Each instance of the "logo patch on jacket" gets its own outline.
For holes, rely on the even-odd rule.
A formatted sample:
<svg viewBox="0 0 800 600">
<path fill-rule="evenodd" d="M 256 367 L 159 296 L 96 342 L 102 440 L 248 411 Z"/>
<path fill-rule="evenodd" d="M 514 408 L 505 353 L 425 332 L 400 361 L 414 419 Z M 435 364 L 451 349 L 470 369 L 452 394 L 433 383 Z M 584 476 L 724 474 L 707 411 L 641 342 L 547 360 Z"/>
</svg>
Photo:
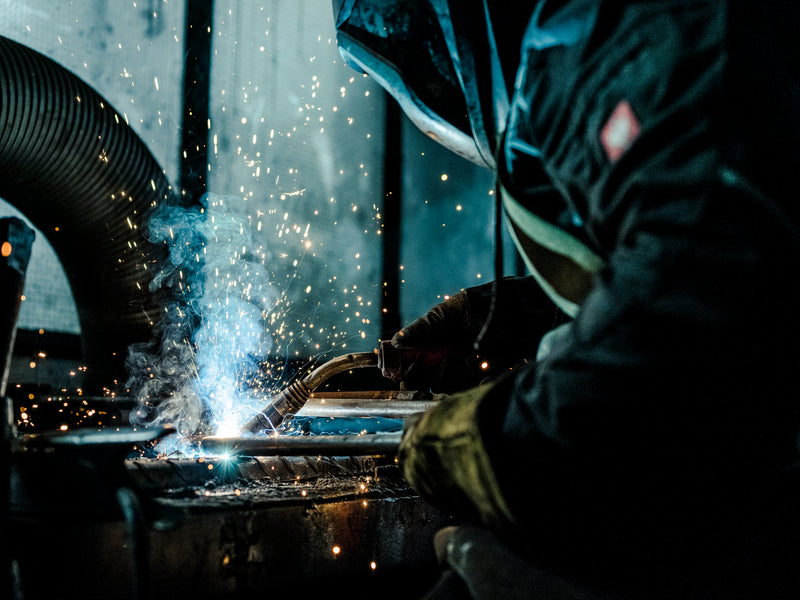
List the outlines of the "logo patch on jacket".
<svg viewBox="0 0 800 600">
<path fill-rule="evenodd" d="M 600 132 L 600 140 L 608 158 L 612 162 L 619 160 L 640 134 L 641 127 L 628 101 L 622 100 L 617 104 Z"/>
</svg>

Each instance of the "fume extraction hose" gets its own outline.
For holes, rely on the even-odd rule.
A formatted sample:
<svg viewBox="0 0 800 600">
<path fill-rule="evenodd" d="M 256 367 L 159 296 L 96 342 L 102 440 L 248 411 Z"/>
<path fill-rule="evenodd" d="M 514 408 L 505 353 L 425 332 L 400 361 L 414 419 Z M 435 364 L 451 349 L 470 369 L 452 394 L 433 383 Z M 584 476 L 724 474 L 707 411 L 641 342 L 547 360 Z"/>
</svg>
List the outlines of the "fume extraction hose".
<svg viewBox="0 0 800 600">
<path fill-rule="evenodd" d="M 155 205 L 176 199 L 165 173 L 147 147 L 128 124 L 126 118 L 88 84 L 49 57 L 7 38 L 0 37 L 0 197 L 16 207 L 48 238 L 63 265 L 78 308 L 85 362 L 90 366 L 87 376 L 109 381 L 109 376 L 123 376 L 122 368 L 128 344 L 149 339 L 158 307 L 147 287 L 153 274 L 150 270 L 164 250 L 150 243 L 146 235 L 146 218 Z"/>
</svg>

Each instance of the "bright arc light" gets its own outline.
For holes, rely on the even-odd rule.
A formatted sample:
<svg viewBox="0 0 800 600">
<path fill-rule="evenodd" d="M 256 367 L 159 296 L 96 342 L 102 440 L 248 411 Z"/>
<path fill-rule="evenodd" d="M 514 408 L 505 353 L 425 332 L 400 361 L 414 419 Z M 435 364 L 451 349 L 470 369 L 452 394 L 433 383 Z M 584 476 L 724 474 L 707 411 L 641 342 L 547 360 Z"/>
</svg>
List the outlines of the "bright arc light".
<svg viewBox="0 0 800 600">
<path fill-rule="evenodd" d="M 220 437 L 235 437 L 240 429 L 241 425 L 237 422 L 236 415 L 230 413 L 219 425 L 215 434 Z"/>
</svg>

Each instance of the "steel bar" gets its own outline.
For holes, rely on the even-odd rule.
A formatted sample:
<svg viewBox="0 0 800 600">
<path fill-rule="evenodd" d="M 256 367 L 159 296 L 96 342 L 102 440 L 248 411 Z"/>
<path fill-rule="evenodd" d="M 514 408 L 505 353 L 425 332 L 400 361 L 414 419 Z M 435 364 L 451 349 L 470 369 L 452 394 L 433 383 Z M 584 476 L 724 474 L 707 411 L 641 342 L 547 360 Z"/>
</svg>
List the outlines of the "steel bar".
<svg viewBox="0 0 800 600">
<path fill-rule="evenodd" d="M 253 437 L 205 437 L 200 440 L 200 449 L 210 454 L 223 454 L 243 456 L 300 455 L 329 456 L 380 455 L 396 455 L 401 437 L 401 433 L 385 433 L 383 434 L 314 435 L 280 436 L 276 435 Z"/>
<path fill-rule="evenodd" d="M 433 400 L 423 398 L 418 392 L 398 391 L 379 391 L 318 393 L 312 394 L 308 401 L 296 414 L 297 416 L 314 417 L 338 417 L 343 418 L 366 417 L 401 418 L 416 414 L 422 413 L 433 405 Z"/>
<path fill-rule="evenodd" d="M 112 430 L 80 430 L 64 432 L 50 432 L 39 434 L 29 434 L 22 436 L 23 446 L 28 449 L 45 449 L 49 450 L 66 449 L 84 449 L 88 451 L 115 446 L 125 449 L 134 445 L 153 441 L 174 431 L 172 428 L 161 428 L 145 429 L 123 428 Z"/>
<path fill-rule="evenodd" d="M 310 400 L 317 399 L 381 400 L 399 400 L 403 401 L 414 400 L 422 401 L 431 399 L 431 395 L 419 391 L 411 390 L 353 390 L 351 391 L 327 391 L 315 392 L 310 394 Z"/>
</svg>

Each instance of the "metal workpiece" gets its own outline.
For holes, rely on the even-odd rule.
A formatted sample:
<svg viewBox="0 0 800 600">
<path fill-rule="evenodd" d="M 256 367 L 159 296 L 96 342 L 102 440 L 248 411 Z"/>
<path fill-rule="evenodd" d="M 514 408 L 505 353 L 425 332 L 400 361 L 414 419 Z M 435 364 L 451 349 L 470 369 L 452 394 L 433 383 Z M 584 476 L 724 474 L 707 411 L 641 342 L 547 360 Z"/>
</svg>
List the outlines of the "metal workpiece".
<svg viewBox="0 0 800 600">
<path fill-rule="evenodd" d="M 120 428 L 112 430 L 95 430 L 89 429 L 70 431 L 57 431 L 38 434 L 28 434 L 21 436 L 22 447 L 27 451 L 44 450 L 50 452 L 59 451 L 92 454 L 104 454 L 108 452 L 121 449 L 123 455 L 129 451 L 129 447 L 154 441 L 168 434 L 173 433 L 173 429 L 161 427 L 148 429 Z"/>
<path fill-rule="evenodd" d="M 53 452 L 27 451 L 32 479 L 42 485 L 37 496 L 15 504 L 11 524 L 26 599 L 69 597 L 163 600 L 188 597 L 205 600 L 263 595 L 266 581 L 271 596 L 305 597 L 303 590 L 323 590 L 332 597 L 369 598 L 379 596 L 417 598 L 439 576 L 431 542 L 436 530 L 454 522 L 451 516 L 419 498 L 404 480 L 393 457 L 264 456 L 256 457 L 137 458 L 118 462 L 118 452 L 126 443 L 142 440 L 126 430 L 121 436 L 29 438 L 31 445 L 44 450 L 48 441 L 59 447 Z M 111 483 L 94 469 L 84 472 L 79 466 L 51 459 L 80 450 L 81 454 L 117 455 Z M 116 500 L 113 493 L 115 480 L 126 482 Z"/>
<path fill-rule="evenodd" d="M 200 447 L 203 452 L 210 454 L 222 454 L 234 456 L 269 456 L 273 455 L 288 456 L 312 455 L 317 456 L 396 455 L 401 437 L 401 433 L 379 433 L 373 434 L 328 435 L 274 435 L 251 437 L 205 437 L 200 442 Z"/>
<path fill-rule="evenodd" d="M 331 392 L 312 393 L 303 408 L 298 411 L 295 415 L 306 417 L 330 417 L 337 418 L 376 417 L 402 419 L 425 411 L 435 403 L 430 396 L 417 391 L 393 390 L 379 390 L 377 391 Z"/>
<path fill-rule="evenodd" d="M 242 433 L 259 433 L 263 431 L 273 432 L 288 414 L 298 412 L 305 404 L 313 391 L 333 376 L 354 368 L 377 367 L 378 356 L 373 352 L 347 354 L 333 359 L 312 370 L 305 376 L 290 384 L 284 389 L 273 397 L 271 403 L 258 413 L 243 427 Z"/>
<path fill-rule="evenodd" d="M 301 378 L 283 398 L 292 411 L 278 434 L 195 438 L 183 457 L 134 455 L 174 430 L 132 428 L 59 431 L 21 436 L 15 467 L 9 534 L 16 540 L 15 557 L 27 599 L 60 597 L 65 588 L 82 597 L 116 597 L 125 600 L 156 600 L 183 597 L 214 600 L 262 593 L 265 580 L 272 595 L 295 595 L 298 582 L 334 596 L 373 597 L 375 589 L 400 591 L 403 597 L 418 597 L 439 575 L 431 543 L 436 530 L 453 522 L 452 516 L 420 498 L 403 478 L 396 457 L 402 435 L 398 430 L 404 420 L 428 409 L 434 401 L 422 393 L 403 390 L 351 391 L 313 391 L 332 376 L 352 368 L 375 365 L 374 354 L 342 356 Z M 332 433 L 312 433 L 320 422 Z M 292 573 L 292 577 L 275 577 L 275 573 Z M 39 577 L 42 568 L 52 576 Z"/>
<path fill-rule="evenodd" d="M 381 479 L 385 482 L 392 479 L 406 487 L 406 493 L 410 493 L 403 479 L 395 472 L 398 466 L 394 457 L 374 456 L 325 457 L 321 456 L 227 456 L 221 455 L 190 458 L 130 458 L 124 462 L 137 489 L 144 493 L 162 496 L 176 496 L 175 491 L 189 487 L 203 491 L 194 495 L 196 499 L 215 496 L 206 492 L 231 484 L 238 485 L 238 490 L 251 489 L 257 484 L 263 490 L 275 484 L 291 484 L 328 479 L 339 480 L 371 475 L 391 467 L 392 471 Z M 186 494 L 176 494 L 185 498 Z M 268 493 L 259 495 L 265 497 Z"/>
<path fill-rule="evenodd" d="M 70 515 L 76 518 L 117 518 L 122 512 L 118 490 L 132 486 L 123 463 L 135 445 L 150 443 L 172 431 L 165 429 L 135 430 L 128 427 L 113 431 L 103 430 L 95 431 L 53 432 L 18 436 L 11 474 L 10 510 L 14 513 L 46 513 L 52 515 Z"/>
</svg>

